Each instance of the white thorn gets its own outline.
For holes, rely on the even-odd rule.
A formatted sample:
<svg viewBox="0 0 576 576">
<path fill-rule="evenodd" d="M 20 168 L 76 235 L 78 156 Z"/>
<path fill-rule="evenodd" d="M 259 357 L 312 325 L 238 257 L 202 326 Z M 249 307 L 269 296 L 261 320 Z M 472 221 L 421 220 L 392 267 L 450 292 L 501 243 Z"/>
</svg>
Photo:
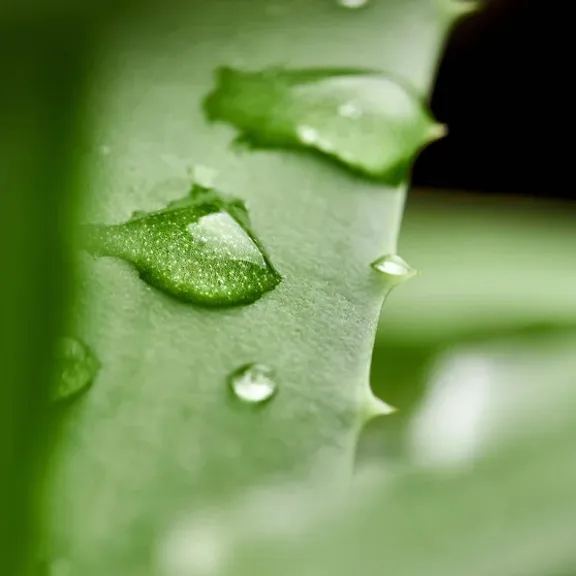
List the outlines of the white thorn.
<svg viewBox="0 0 576 576">
<path fill-rule="evenodd" d="M 377 397 L 370 390 L 364 405 L 363 410 L 364 416 L 366 421 L 370 420 L 378 416 L 389 415 L 397 411 L 397 408 L 393 407 Z"/>
</svg>

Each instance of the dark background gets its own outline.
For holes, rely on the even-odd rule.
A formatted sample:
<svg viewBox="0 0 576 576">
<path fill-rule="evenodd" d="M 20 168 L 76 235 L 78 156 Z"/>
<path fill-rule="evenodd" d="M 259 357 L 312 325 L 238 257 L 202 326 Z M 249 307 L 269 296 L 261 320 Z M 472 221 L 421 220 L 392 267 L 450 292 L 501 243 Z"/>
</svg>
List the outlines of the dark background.
<svg viewBox="0 0 576 576">
<path fill-rule="evenodd" d="M 440 68 L 432 100 L 432 110 L 439 121 L 449 124 L 449 135 L 424 149 L 416 164 L 413 177 L 414 186 L 452 188 L 489 193 L 515 194 L 564 198 L 576 196 L 570 189 L 569 163 L 562 160 L 562 150 L 568 151 L 572 138 L 568 124 L 572 108 L 564 100 L 571 90 L 573 65 L 568 62 L 560 75 L 553 68 L 563 59 L 570 60 L 567 51 L 568 37 L 560 33 L 561 22 L 571 18 L 566 11 L 571 1 L 560 2 L 537 0 L 486 0 L 482 11 L 464 19 L 452 33 Z"/>
</svg>

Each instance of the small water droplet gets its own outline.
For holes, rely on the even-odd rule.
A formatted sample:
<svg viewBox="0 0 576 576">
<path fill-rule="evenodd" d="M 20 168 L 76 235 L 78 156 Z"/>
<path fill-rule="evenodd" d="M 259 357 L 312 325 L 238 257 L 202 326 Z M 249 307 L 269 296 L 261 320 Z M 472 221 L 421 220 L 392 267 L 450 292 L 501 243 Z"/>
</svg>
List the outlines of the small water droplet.
<svg viewBox="0 0 576 576">
<path fill-rule="evenodd" d="M 353 9 L 359 8 L 364 6 L 368 4 L 368 0 L 338 0 L 338 4 L 346 8 Z"/>
<path fill-rule="evenodd" d="M 389 280 L 398 283 L 408 279 L 417 274 L 417 271 L 412 268 L 399 256 L 395 254 L 389 254 L 376 259 L 371 265 L 373 269 L 387 276 Z"/>
<path fill-rule="evenodd" d="M 226 122 L 238 128 L 240 141 L 250 142 L 252 148 L 291 148 L 314 149 L 366 176 L 384 181 L 395 186 L 407 180 L 410 163 L 419 149 L 441 135 L 441 130 L 413 89 L 390 75 L 373 70 L 351 69 L 309 69 L 291 70 L 274 68 L 256 72 L 243 71 L 230 68 L 222 68 L 218 71 L 216 88 L 204 101 L 205 112 L 209 120 Z"/>
<path fill-rule="evenodd" d="M 111 149 L 110 146 L 106 145 L 102 145 L 99 150 L 101 154 L 101 155 L 106 156 L 110 154 L 111 153 Z"/>
<path fill-rule="evenodd" d="M 56 367 L 51 396 L 51 401 L 60 401 L 72 398 L 87 390 L 95 378 L 100 368 L 100 363 L 90 348 L 78 338 L 70 337 L 62 337 L 57 343 L 55 363 Z"/>
<path fill-rule="evenodd" d="M 121 258 L 133 264 L 147 283 L 183 300 L 207 306 L 228 306 L 251 303 L 277 286 L 281 278 L 272 265 L 256 237 L 251 232 L 247 209 L 241 200 L 225 197 L 212 189 L 194 185 L 189 195 L 171 203 L 164 209 L 155 212 L 139 213 L 137 217 L 118 225 L 92 225 L 85 228 L 85 248 L 95 256 L 108 256 Z"/>
<path fill-rule="evenodd" d="M 244 402 L 251 404 L 260 404 L 270 399 L 277 393 L 278 387 L 274 379 L 273 371 L 268 367 L 264 365 L 256 363 L 252 363 L 241 366 L 229 376 L 229 385 L 233 393 L 236 397 Z"/>
</svg>

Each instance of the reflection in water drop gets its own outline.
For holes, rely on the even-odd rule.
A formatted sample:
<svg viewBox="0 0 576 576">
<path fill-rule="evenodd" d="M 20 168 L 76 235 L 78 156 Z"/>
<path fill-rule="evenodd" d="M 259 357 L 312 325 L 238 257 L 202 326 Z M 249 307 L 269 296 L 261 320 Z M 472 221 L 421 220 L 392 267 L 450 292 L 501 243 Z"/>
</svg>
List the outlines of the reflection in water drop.
<svg viewBox="0 0 576 576">
<path fill-rule="evenodd" d="M 235 397 L 244 402 L 251 404 L 260 404 L 270 399 L 277 393 L 278 387 L 273 378 L 273 371 L 265 365 L 252 363 L 240 367 L 229 376 L 229 385 Z"/>
<path fill-rule="evenodd" d="M 205 99 L 204 106 L 208 120 L 226 122 L 236 127 L 243 142 L 249 142 L 253 148 L 291 148 L 314 149 L 364 175 L 396 186 L 407 181 L 409 167 L 416 152 L 432 140 L 441 136 L 445 132 L 433 120 L 424 104 L 413 90 L 391 75 L 372 70 L 354 69 L 268 69 L 258 72 L 243 71 L 230 68 L 220 68 L 217 75 L 218 87 Z"/>
<path fill-rule="evenodd" d="M 379 258 L 371 264 L 372 268 L 385 276 L 394 283 L 400 283 L 416 275 L 417 271 L 410 267 L 400 256 L 393 254 L 389 254 Z"/>
<path fill-rule="evenodd" d="M 63 337 L 57 343 L 55 363 L 55 374 L 51 391 L 51 401 L 60 401 L 72 398 L 87 390 L 92 383 L 100 368 L 100 363 L 89 347 L 78 338 L 68 337 Z"/>
<path fill-rule="evenodd" d="M 227 212 L 219 212 L 200 217 L 197 222 L 189 224 L 187 228 L 191 235 L 199 245 L 199 250 L 215 259 L 221 259 L 251 262 L 264 269 L 267 265 L 266 260 L 252 239 L 248 236 L 243 228 Z"/>
<path fill-rule="evenodd" d="M 280 283 L 281 277 L 273 267 L 255 236 L 250 232 L 248 213 L 243 203 L 235 199 L 227 199 L 213 190 L 196 185 L 185 198 L 172 202 L 165 209 L 149 213 L 138 213 L 136 217 L 123 224 L 110 226 L 100 225 L 88 226 L 85 231 L 85 247 L 92 255 L 119 257 L 133 264 L 146 282 L 180 299 L 208 306 L 228 306 L 252 303 Z"/>
</svg>

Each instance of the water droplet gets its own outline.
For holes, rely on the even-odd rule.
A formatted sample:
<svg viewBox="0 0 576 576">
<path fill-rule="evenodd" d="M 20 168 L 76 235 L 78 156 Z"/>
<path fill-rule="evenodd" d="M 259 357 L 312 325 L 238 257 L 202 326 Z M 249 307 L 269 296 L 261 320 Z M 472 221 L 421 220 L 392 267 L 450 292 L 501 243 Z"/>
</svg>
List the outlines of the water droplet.
<svg viewBox="0 0 576 576">
<path fill-rule="evenodd" d="M 99 150 L 100 150 L 101 155 L 106 156 L 110 154 L 111 153 L 111 149 L 110 146 L 106 145 L 102 145 Z"/>
<path fill-rule="evenodd" d="M 51 396 L 52 401 L 59 401 L 72 398 L 85 391 L 92 383 L 100 368 L 100 363 L 90 348 L 83 342 L 77 338 L 71 337 L 62 337 L 57 343 L 55 363 L 56 367 Z"/>
<path fill-rule="evenodd" d="M 254 363 L 241 366 L 229 376 L 229 385 L 235 396 L 244 402 L 251 404 L 260 404 L 270 399 L 276 394 L 278 387 L 273 378 L 273 371 L 265 365 Z"/>
<path fill-rule="evenodd" d="M 228 306 L 251 303 L 275 287 L 282 279 L 273 267 L 256 237 L 251 233 L 247 209 L 239 199 L 226 198 L 214 190 L 195 185 L 188 196 L 168 204 L 166 208 L 155 212 L 139 213 L 137 217 L 118 225 L 92 225 L 85 228 L 85 247 L 92 255 L 122 258 L 136 267 L 142 279 L 151 285 L 183 300 L 207 306 Z"/>
<path fill-rule="evenodd" d="M 430 141 L 443 135 L 445 129 L 434 121 L 424 104 L 411 88 L 390 75 L 373 70 L 351 69 L 304 69 L 300 70 L 268 69 L 258 72 L 242 71 L 226 67 L 218 70 L 216 89 L 205 99 L 204 106 L 208 120 L 226 122 L 236 127 L 241 141 L 250 143 L 252 148 L 290 148 L 313 149 L 363 175 L 397 185 L 407 179 L 409 167 L 416 152 Z"/>
<path fill-rule="evenodd" d="M 359 8 L 365 6 L 368 2 L 368 0 L 338 0 L 338 3 L 342 6 L 346 8 L 352 9 Z"/>
<path fill-rule="evenodd" d="M 409 266 L 400 256 L 393 254 L 389 254 L 376 259 L 371 265 L 373 269 L 387 276 L 389 280 L 393 281 L 395 283 L 401 282 L 416 275 L 418 272 Z"/>
</svg>

